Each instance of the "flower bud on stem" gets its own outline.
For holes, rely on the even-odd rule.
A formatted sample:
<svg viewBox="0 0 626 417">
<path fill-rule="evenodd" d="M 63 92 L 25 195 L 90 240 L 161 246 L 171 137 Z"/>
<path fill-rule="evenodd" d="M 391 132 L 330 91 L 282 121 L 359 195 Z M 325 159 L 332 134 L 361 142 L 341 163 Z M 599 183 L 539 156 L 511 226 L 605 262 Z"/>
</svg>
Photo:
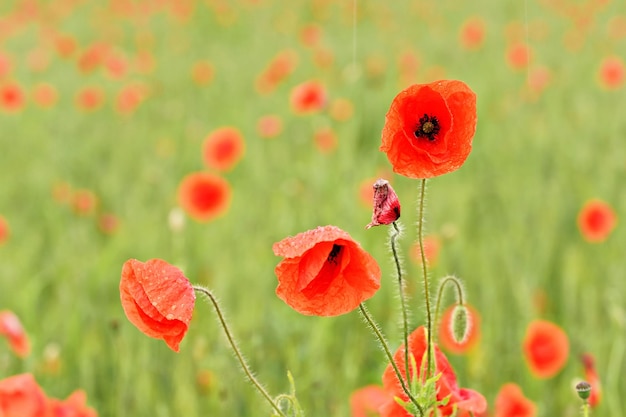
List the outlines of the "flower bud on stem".
<svg viewBox="0 0 626 417">
<path fill-rule="evenodd" d="M 465 324 L 462 329 L 455 329 L 452 333 L 456 340 L 457 338 L 457 333 L 463 333 L 465 337 L 469 331 L 469 324 L 467 321 L 468 314 L 467 313 L 467 309 L 464 304 L 465 297 L 462 282 L 456 277 L 449 275 L 440 280 L 436 303 L 435 312 L 435 325 L 437 325 L 438 317 L 443 296 L 443 292 L 447 284 L 452 284 L 456 289 L 456 301 L 457 307 L 461 308 L 461 310 L 457 310 L 453 316 L 452 324 L 456 327 L 464 318 Z M 457 344 L 461 342 L 457 340 Z M 458 338 L 463 339 L 463 336 Z"/>
<path fill-rule="evenodd" d="M 231 333 L 220 308 L 217 300 L 210 290 L 200 286 L 194 285 L 192 289 L 203 294 L 209 299 L 215 309 L 220 323 L 231 347 L 240 364 L 242 369 L 249 380 L 261 394 L 265 398 L 280 417 L 287 417 L 266 390 L 254 376 L 238 347 Z"/>
</svg>

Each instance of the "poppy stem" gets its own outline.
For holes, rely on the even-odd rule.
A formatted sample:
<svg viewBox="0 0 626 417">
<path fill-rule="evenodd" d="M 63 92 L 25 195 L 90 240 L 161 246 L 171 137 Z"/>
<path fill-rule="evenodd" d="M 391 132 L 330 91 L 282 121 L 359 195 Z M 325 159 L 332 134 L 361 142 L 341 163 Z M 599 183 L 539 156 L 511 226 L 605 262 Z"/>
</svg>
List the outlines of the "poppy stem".
<svg viewBox="0 0 626 417">
<path fill-rule="evenodd" d="M 397 247 L 397 240 L 400 236 L 401 232 L 396 221 L 392 223 L 393 227 L 390 234 L 390 244 L 395 262 L 398 282 L 398 286 L 402 312 L 404 345 L 408 346 L 408 323 L 406 303 L 406 294 L 404 290 L 404 285 L 401 264 Z M 410 381 L 408 348 L 405 351 L 405 374 L 407 383 Z"/>
<path fill-rule="evenodd" d="M 419 412 L 420 416 L 424 416 L 424 411 L 407 386 L 395 362 L 387 341 L 386 340 L 379 327 L 363 303 L 359 303 L 359 308 L 362 315 L 365 319 L 368 325 L 377 338 L 387 357 L 399 381 L 404 392 L 409 398 L 411 402 L 415 405 Z M 408 344 L 405 344 L 405 351 L 409 350 Z"/>
<path fill-rule="evenodd" d="M 428 272 L 423 240 L 424 208 L 425 199 L 426 179 L 422 179 L 420 185 L 420 191 L 418 211 L 418 242 L 420 250 L 424 287 L 424 296 L 426 305 L 427 323 L 427 348 L 426 352 L 427 366 L 427 377 L 431 377 L 432 347 L 433 342 L 432 337 L 432 320 L 430 302 L 430 294 L 428 276 Z"/>
<path fill-rule="evenodd" d="M 232 335 L 226 322 L 223 314 L 215 297 L 210 290 L 206 289 L 206 288 L 194 285 L 192 289 L 203 294 L 211 301 L 216 312 L 221 325 L 232 349 L 240 364 L 242 369 L 249 380 L 261 394 L 270 404 L 278 414 L 280 417 L 287 417 L 282 411 L 266 390 L 254 376 L 238 347 L 236 342 Z"/>
<path fill-rule="evenodd" d="M 451 275 L 445 277 L 440 281 L 438 293 L 436 301 L 436 305 L 434 313 L 434 318 L 435 328 L 437 325 L 439 312 L 440 310 L 440 306 L 443 296 L 443 292 L 446 284 L 451 283 L 456 287 L 457 295 L 457 304 L 463 306 L 464 304 L 464 292 L 463 287 L 459 279 Z"/>
</svg>

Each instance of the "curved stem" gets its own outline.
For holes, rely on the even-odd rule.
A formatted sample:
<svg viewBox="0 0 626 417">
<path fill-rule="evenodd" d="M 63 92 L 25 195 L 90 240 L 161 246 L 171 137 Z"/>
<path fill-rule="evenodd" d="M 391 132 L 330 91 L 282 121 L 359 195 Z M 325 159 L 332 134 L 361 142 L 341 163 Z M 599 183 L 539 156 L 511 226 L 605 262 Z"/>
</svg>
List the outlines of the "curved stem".
<svg viewBox="0 0 626 417">
<path fill-rule="evenodd" d="M 279 415 L 282 417 L 287 417 L 281 410 L 265 389 L 254 376 L 247 363 L 241 353 L 231 333 L 219 306 L 217 300 L 211 292 L 206 288 L 194 285 L 193 289 L 205 295 L 210 300 L 214 307 L 222 327 L 230 345 L 242 368 L 242 369 L 249 380 L 255 387 L 265 398 Z"/>
<path fill-rule="evenodd" d="M 386 340 L 378 326 L 362 302 L 359 306 L 360 311 L 372 331 L 373 331 L 381 345 L 399 381 L 404 392 L 410 400 L 417 408 L 421 416 L 424 416 L 424 411 L 407 386 L 395 362 Z M 409 351 L 408 344 L 405 347 L 405 351 Z"/>
<path fill-rule="evenodd" d="M 393 228 L 390 238 L 390 243 L 396 267 L 398 283 L 398 287 L 401 304 L 403 325 L 403 330 L 404 346 L 408 348 L 408 325 L 406 301 L 406 297 L 404 287 L 401 264 L 396 244 L 400 233 L 397 222 L 392 222 Z M 410 380 L 409 365 L 409 349 L 405 347 L 405 373 L 407 384 Z"/>
<path fill-rule="evenodd" d="M 432 322 L 430 302 L 430 296 L 427 266 L 423 240 L 423 224 L 425 193 L 426 183 L 426 179 L 422 179 L 421 181 L 419 202 L 418 217 L 418 240 L 422 264 L 422 269 L 424 285 L 424 292 L 426 305 L 427 323 L 427 363 L 427 377 L 431 376 L 432 341 Z"/>
<path fill-rule="evenodd" d="M 434 313 L 434 319 L 435 327 L 437 324 L 441 301 L 443 297 L 443 293 L 445 285 L 450 282 L 456 286 L 457 292 L 457 301 L 459 305 L 464 306 L 464 295 L 462 286 L 460 282 L 456 277 L 450 275 L 443 278 L 440 283 L 436 301 L 436 305 Z"/>
</svg>

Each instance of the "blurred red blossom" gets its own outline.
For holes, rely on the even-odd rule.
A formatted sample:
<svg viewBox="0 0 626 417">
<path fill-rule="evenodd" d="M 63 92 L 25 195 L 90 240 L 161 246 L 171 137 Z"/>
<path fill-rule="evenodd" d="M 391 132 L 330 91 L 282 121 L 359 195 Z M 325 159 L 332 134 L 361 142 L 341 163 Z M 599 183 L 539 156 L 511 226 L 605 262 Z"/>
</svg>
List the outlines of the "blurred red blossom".
<svg viewBox="0 0 626 417">
<path fill-rule="evenodd" d="M 338 139 L 336 134 L 334 130 L 330 127 L 322 127 L 314 132 L 313 138 L 316 147 L 321 153 L 326 154 L 333 152 L 337 148 L 338 144 Z"/>
<path fill-rule="evenodd" d="M 566 364 L 569 354 L 569 340 L 563 329 L 554 323 L 544 320 L 535 320 L 528 325 L 523 342 L 523 352 L 527 363 L 532 373 L 538 378 L 544 379 L 552 377 L 558 373 Z"/>
<path fill-rule="evenodd" d="M 536 417 L 536 406 L 532 401 L 525 397 L 520 387 L 514 383 L 507 383 L 501 387 L 496 397 L 494 406 L 495 410 L 495 417 Z"/>
<path fill-rule="evenodd" d="M 459 33 L 460 42 L 463 47 L 470 50 L 474 50 L 480 48 L 484 42 L 485 34 L 485 23 L 483 19 L 479 17 L 472 17 L 465 21 L 461 27 Z"/>
<path fill-rule="evenodd" d="M 31 348 L 29 339 L 18 317 L 13 312 L 5 310 L 0 312 L 0 335 L 5 336 L 11 348 L 16 355 L 23 358 L 30 354 Z"/>
<path fill-rule="evenodd" d="M 532 59 L 532 51 L 530 47 L 524 43 L 519 42 L 511 45 L 507 48 L 506 55 L 506 60 L 510 67 L 517 70 L 525 68 L 529 65 Z"/>
<path fill-rule="evenodd" d="M 277 295 L 291 307 L 303 315 L 334 316 L 347 313 L 357 308 L 359 304 L 373 296 L 380 287 L 381 270 L 375 259 L 344 231 L 334 226 L 324 226 L 304 232 L 292 237 L 288 237 L 273 245 L 274 254 L 285 258 L 276 266 L 275 271 L 279 284 L 276 290 Z"/>
<path fill-rule="evenodd" d="M 192 68 L 191 74 L 193 82 L 197 85 L 201 86 L 205 86 L 210 84 L 214 78 L 215 71 L 213 65 L 208 61 L 202 60 L 195 63 Z"/>
<path fill-rule="evenodd" d="M 40 83 L 35 86 L 32 92 L 33 101 L 39 106 L 43 108 L 48 108 L 53 107 L 57 100 L 58 96 L 57 89 L 52 85 L 48 83 Z"/>
<path fill-rule="evenodd" d="M 0 416 L 5 417 L 47 417 L 48 400 L 44 392 L 37 383 L 32 374 L 21 374 L 12 376 L 0 380 Z"/>
<path fill-rule="evenodd" d="M 17 83 L 13 82 L 9 82 L 4 84 L 0 85 L 0 109 L 11 112 L 16 112 L 22 110 L 25 104 L 25 97 L 22 89 Z"/>
<path fill-rule="evenodd" d="M 266 115 L 261 117 L 260 117 L 257 123 L 257 132 L 260 137 L 268 139 L 273 138 L 279 135 L 282 131 L 283 127 L 283 123 L 281 117 L 277 115 Z"/>
<path fill-rule="evenodd" d="M 82 390 L 75 390 L 66 400 L 50 399 L 48 405 L 49 413 L 49 417 L 97 417 L 97 412 L 93 409 L 87 406 L 87 400 L 86 393 Z"/>
<path fill-rule="evenodd" d="M 592 243 L 599 243 L 605 241 L 609 236 L 617 224 L 617 217 L 612 207 L 607 203 L 598 199 L 593 199 L 586 202 L 579 213 L 577 219 L 579 229 L 584 239 Z"/>
<path fill-rule="evenodd" d="M 296 52 L 290 49 L 286 49 L 278 53 L 269 63 L 266 68 L 258 77 L 256 81 L 256 87 L 258 92 L 262 94 L 267 94 L 271 92 L 295 70 L 298 62 L 298 56 Z"/>
<path fill-rule="evenodd" d="M 10 234 L 10 230 L 9 225 L 6 219 L 1 215 L 0 216 L 0 246 L 5 243 L 8 239 Z"/>
<path fill-rule="evenodd" d="M 368 385 L 353 392 L 350 397 L 351 417 L 372 417 L 380 415 L 378 411 L 381 406 L 389 399 L 389 396 L 381 386 L 375 385 Z"/>
<path fill-rule="evenodd" d="M 623 61 L 618 56 L 612 56 L 604 59 L 601 63 L 599 70 L 599 79 L 602 86 L 609 90 L 615 90 L 619 88 L 624 84 L 625 70 Z"/>
<path fill-rule="evenodd" d="M 104 94 L 102 90 L 98 87 L 93 86 L 89 86 L 81 89 L 77 94 L 76 99 L 76 103 L 79 108 L 85 110 L 95 110 L 103 104 L 104 100 Z"/>
<path fill-rule="evenodd" d="M 217 129 L 209 133 L 205 139 L 203 145 L 203 160 L 208 167 L 219 171 L 231 171 L 237 163 L 243 158 L 245 150 L 245 141 L 240 131 L 236 127 L 225 126 Z"/>
<path fill-rule="evenodd" d="M 323 85 L 319 81 L 312 80 L 300 84 L 296 86 L 291 90 L 290 101 L 293 111 L 297 114 L 304 114 L 317 112 L 321 110 L 326 106 L 327 100 L 327 94 Z"/>
<path fill-rule="evenodd" d="M 595 360 L 592 354 L 588 353 L 584 353 L 581 357 L 582 362 L 584 370 L 584 378 L 591 386 L 591 390 L 588 402 L 591 407 L 597 407 L 601 401 L 602 397 L 602 387 L 600 379 L 595 366 Z"/>
<path fill-rule="evenodd" d="M 224 179 L 218 176 L 209 173 L 197 172 L 188 175 L 181 181 L 178 191 L 178 200 L 180 205 L 187 214 L 196 220 L 201 221 L 207 221 L 215 219 L 226 212 L 230 204 L 231 196 L 231 188 L 228 182 Z"/>
</svg>

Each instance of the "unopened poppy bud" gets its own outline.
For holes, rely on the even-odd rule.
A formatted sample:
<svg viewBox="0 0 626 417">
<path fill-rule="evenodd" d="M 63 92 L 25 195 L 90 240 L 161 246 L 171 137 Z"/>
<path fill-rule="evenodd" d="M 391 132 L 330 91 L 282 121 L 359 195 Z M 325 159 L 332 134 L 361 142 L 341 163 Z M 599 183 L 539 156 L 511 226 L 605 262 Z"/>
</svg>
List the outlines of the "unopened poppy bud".
<svg viewBox="0 0 626 417">
<path fill-rule="evenodd" d="M 379 179 L 373 184 L 374 195 L 373 202 L 373 208 L 372 221 L 365 227 L 368 229 L 374 226 L 391 224 L 397 220 L 400 216 L 400 204 L 397 195 L 387 180 Z"/>
<path fill-rule="evenodd" d="M 451 329 L 451 333 L 455 342 L 459 344 L 463 343 L 467 338 L 469 334 L 472 325 L 470 316 L 466 307 L 463 305 L 457 304 L 452 313 L 452 318 L 450 322 Z"/>
<path fill-rule="evenodd" d="M 579 397 L 583 400 L 586 401 L 589 397 L 590 396 L 592 387 L 589 383 L 585 381 L 580 381 L 575 387 Z"/>
</svg>

